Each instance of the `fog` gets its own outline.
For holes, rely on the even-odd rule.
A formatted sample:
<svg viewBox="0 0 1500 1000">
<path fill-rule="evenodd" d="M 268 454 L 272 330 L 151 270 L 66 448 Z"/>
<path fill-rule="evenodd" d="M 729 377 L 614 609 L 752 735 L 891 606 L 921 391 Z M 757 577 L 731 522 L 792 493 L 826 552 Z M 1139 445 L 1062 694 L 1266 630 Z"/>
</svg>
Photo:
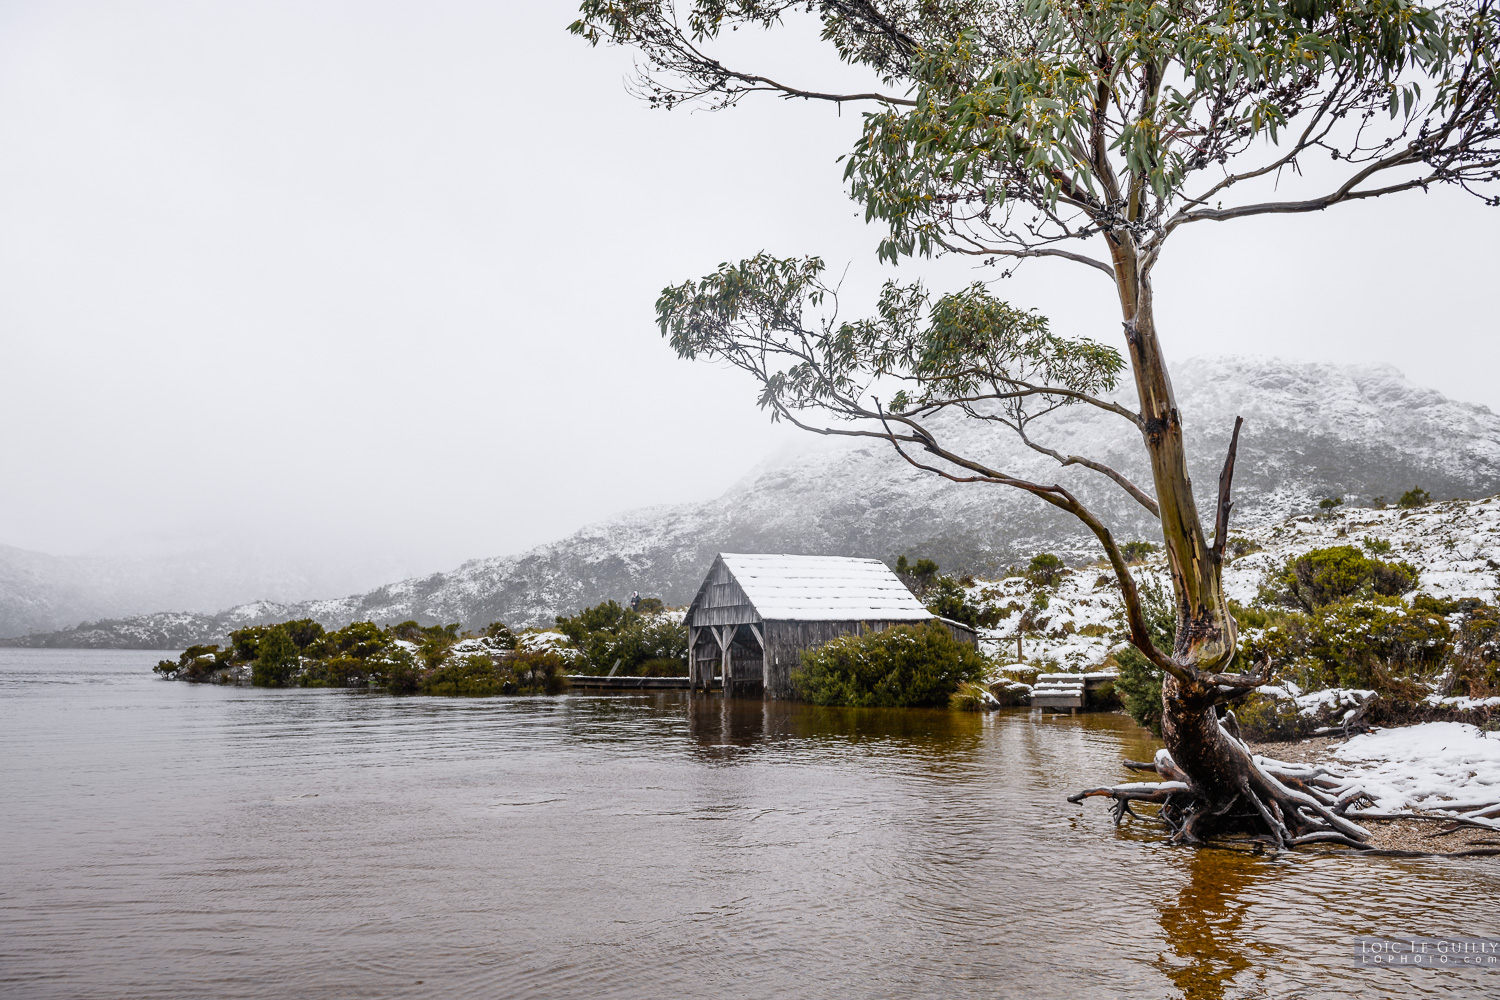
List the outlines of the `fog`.
<svg viewBox="0 0 1500 1000">
<path fill-rule="evenodd" d="M 857 109 L 763 99 L 724 112 L 652 111 L 626 93 L 630 53 L 589 46 L 564 31 L 575 10 L 567 1 L 69 3 L 8 1 L 0 14 L 0 358 L 0 543 L 57 554 L 168 549 L 205 539 L 250 540 L 277 558 L 349 565 L 351 589 L 370 574 L 439 570 L 468 558 L 518 551 L 625 508 L 715 496 L 767 454 L 796 440 L 754 407 L 754 388 L 731 372 L 676 360 L 655 329 L 652 305 L 660 288 L 753 252 L 816 253 L 843 269 L 855 304 L 893 272 L 873 259 L 877 236 L 845 194 L 837 161 L 859 130 Z M 1193 226 L 1177 235 L 1156 275 L 1160 324 L 1171 355 L 1254 353 L 1318 360 L 1389 362 L 1448 395 L 1500 409 L 1494 275 L 1500 274 L 1500 217 L 1468 196 L 1446 191 L 1336 208 L 1318 215 Z M 1000 287 L 1012 301 L 1046 311 L 1060 332 L 1119 342 L 1112 290 L 1099 276 L 1064 263 L 1027 265 Z M 827 80 L 810 30 L 761 54 L 799 80 Z M 950 288 L 995 273 L 944 260 L 900 269 Z"/>
</svg>

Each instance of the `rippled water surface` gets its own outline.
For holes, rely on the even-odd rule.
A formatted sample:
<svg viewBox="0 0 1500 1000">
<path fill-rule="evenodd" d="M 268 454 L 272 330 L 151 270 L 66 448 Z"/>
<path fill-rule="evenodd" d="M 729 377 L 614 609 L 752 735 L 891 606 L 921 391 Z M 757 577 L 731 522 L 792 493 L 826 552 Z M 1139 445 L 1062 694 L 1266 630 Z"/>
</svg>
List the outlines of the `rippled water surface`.
<svg viewBox="0 0 1500 1000">
<path fill-rule="evenodd" d="M 8 997 L 711 997 L 1500 996 L 1500 972 L 1360 971 L 1349 960 L 1355 934 L 1500 934 L 1500 868 L 1489 862 L 1300 856 L 1277 859 L 1159 847 L 1147 831 L 1114 831 L 1105 806 L 1067 804 L 1068 791 L 1123 777 L 1120 758 L 1150 756 L 1149 739 L 1120 717 L 849 710 L 659 694 L 515 700 L 398 699 L 343 691 L 269 691 L 192 686 L 155 680 L 156 653 L 0 650 L 0 989 Z"/>
</svg>

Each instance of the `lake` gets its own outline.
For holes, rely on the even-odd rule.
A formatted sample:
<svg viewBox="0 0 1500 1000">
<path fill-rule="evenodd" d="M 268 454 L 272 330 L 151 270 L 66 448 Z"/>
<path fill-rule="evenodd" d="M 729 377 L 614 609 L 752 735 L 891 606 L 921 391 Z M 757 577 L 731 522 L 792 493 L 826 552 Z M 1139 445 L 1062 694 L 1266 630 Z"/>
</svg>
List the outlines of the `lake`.
<svg viewBox="0 0 1500 1000">
<path fill-rule="evenodd" d="M 340 690 L 265 691 L 166 683 L 149 673 L 161 652 L 0 649 L 0 994 L 7 998 L 986 997 L 1224 997 L 1475 996 L 1500 994 L 1500 972 L 1355 969 L 1351 956 L 1356 934 L 1500 934 L 1500 868 L 1491 860 L 1389 859 L 1302 854 L 1275 858 L 1164 847 L 1144 825 L 1115 830 L 1104 803 L 1067 804 L 1069 792 L 1126 778 L 1121 757 L 1149 759 L 1155 744 L 1122 715 L 1046 718 L 1022 709 L 986 715 L 926 710 L 840 710 L 678 693 L 485 700 L 397 698 Z"/>
</svg>

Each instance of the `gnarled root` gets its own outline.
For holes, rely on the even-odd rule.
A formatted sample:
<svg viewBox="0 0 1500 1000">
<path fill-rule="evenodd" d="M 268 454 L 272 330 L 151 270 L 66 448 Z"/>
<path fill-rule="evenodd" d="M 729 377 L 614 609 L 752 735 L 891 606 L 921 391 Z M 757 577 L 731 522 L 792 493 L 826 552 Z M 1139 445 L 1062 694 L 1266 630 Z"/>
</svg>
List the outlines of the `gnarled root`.
<svg viewBox="0 0 1500 1000">
<path fill-rule="evenodd" d="M 1167 750 L 1159 750 L 1153 762 L 1124 761 L 1131 770 L 1152 772 L 1164 780 L 1157 782 L 1134 782 L 1085 790 L 1068 798 L 1076 803 L 1090 797 L 1112 798 L 1116 825 L 1128 817 L 1160 822 L 1170 832 L 1169 843 L 1197 844 L 1211 837 L 1236 837 L 1285 849 L 1308 845 L 1335 845 L 1371 852 L 1369 831 L 1357 823 L 1356 819 L 1431 819 L 1466 826 L 1500 830 L 1500 805 L 1465 803 L 1440 816 L 1380 811 L 1379 804 L 1356 779 L 1319 766 L 1294 764 L 1254 755 L 1241 740 L 1224 728 L 1223 734 L 1240 766 L 1237 790 L 1214 801 L 1199 792 L 1190 777 L 1175 764 Z M 1156 816 L 1137 814 L 1130 806 L 1137 802 L 1159 805 Z"/>
<path fill-rule="evenodd" d="M 1214 800 L 1200 793 L 1190 777 L 1177 766 L 1166 749 L 1160 750 L 1151 763 L 1126 761 L 1128 768 L 1153 772 L 1165 780 L 1158 782 L 1135 782 L 1086 790 L 1068 798 L 1073 803 L 1093 796 L 1114 799 L 1114 817 L 1117 825 L 1127 817 L 1156 819 L 1168 829 L 1171 843 L 1197 844 L 1211 837 L 1240 836 L 1281 848 L 1328 843 L 1364 850 L 1371 833 L 1345 815 L 1351 805 L 1370 800 L 1363 790 L 1323 768 L 1296 765 L 1254 756 L 1243 742 L 1225 729 L 1221 732 L 1238 764 L 1237 790 Z M 1130 808 L 1133 801 L 1160 805 L 1156 817 L 1141 817 Z"/>
</svg>

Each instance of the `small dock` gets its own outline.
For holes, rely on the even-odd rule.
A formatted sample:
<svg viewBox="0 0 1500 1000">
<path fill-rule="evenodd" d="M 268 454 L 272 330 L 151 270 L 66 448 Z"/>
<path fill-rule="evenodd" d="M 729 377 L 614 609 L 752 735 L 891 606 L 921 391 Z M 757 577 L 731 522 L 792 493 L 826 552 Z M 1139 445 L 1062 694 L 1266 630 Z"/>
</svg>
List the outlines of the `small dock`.
<svg viewBox="0 0 1500 1000">
<path fill-rule="evenodd" d="M 568 675 L 567 678 L 574 689 L 613 690 L 627 691 L 634 690 L 689 690 L 690 680 L 687 676 L 674 677 L 608 676 L 598 675 Z"/>
<path fill-rule="evenodd" d="M 1076 711 L 1087 707 L 1090 693 L 1105 683 L 1115 681 L 1118 675 L 1110 671 L 1084 674 L 1056 673 L 1039 675 L 1031 693 L 1031 706 L 1035 708 Z"/>
</svg>

